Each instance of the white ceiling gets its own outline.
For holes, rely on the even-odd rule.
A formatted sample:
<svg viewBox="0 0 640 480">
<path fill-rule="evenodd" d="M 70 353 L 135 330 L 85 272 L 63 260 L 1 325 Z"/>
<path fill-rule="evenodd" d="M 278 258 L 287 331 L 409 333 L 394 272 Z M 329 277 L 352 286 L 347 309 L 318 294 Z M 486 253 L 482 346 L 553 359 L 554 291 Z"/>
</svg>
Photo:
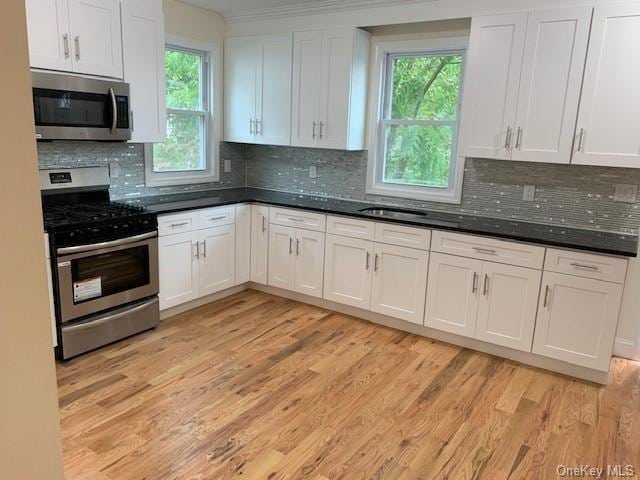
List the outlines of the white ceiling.
<svg viewBox="0 0 640 480">
<path fill-rule="evenodd" d="M 243 11 L 269 9 L 274 8 L 291 6 L 293 5 L 298 6 L 318 4 L 324 4 L 326 0 L 182 0 L 188 3 L 212 10 L 217 12 L 226 13 L 231 13 Z"/>
</svg>

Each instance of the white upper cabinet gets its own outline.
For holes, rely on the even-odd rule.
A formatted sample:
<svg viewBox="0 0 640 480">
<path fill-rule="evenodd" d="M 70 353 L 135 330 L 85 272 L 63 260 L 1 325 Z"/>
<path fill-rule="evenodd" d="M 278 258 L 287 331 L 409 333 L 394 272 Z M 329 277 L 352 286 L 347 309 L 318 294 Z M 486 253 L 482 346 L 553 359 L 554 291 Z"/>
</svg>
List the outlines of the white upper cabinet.
<svg viewBox="0 0 640 480">
<path fill-rule="evenodd" d="M 68 5 L 67 0 L 26 0 L 26 7 L 28 31 L 30 64 L 34 68 L 68 71 L 72 71 L 71 46 L 70 41 Z"/>
<path fill-rule="evenodd" d="M 623 289 L 622 285 L 557 273 L 545 272 L 543 277 L 542 290 L 540 297 L 533 348 L 534 353 L 601 371 L 608 371 L 613 346 Z"/>
<path fill-rule="evenodd" d="M 513 160 L 554 163 L 570 163 L 575 128 L 575 124 L 589 36 L 592 8 L 574 8 L 563 10 L 537 11 L 529 14 L 516 117 L 512 156 Z"/>
<path fill-rule="evenodd" d="M 292 105 L 292 145 L 299 146 L 351 150 L 360 150 L 364 148 L 365 123 L 370 43 L 370 37 L 367 32 L 357 29 L 341 29 L 325 31 L 294 33 Z"/>
<path fill-rule="evenodd" d="M 480 288 L 481 297 L 479 301 L 476 328 L 476 338 L 495 344 L 528 352 L 531 351 L 542 271 L 490 262 L 485 262 L 483 266 L 482 281 Z"/>
<path fill-rule="evenodd" d="M 166 140 L 166 110 L 164 53 L 165 47 L 164 20 L 161 0 L 123 0 L 122 5 L 122 29 L 124 80 L 130 84 L 131 108 L 132 142 L 141 143 L 160 143 Z"/>
<path fill-rule="evenodd" d="M 511 145 L 514 139 L 513 130 L 516 112 L 519 82 L 522 64 L 527 20 L 527 13 L 473 18 L 464 84 L 463 105 L 461 115 L 461 152 L 463 156 L 472 157 L 507 159 L 511 158 Z"/>
<path fill-rule="evenodd" d="M 69 19 L 73 58 L 73 72 L 119 78 L 123 77 L 121 27 L 120 18 L 120 0 L 69 0 Z"/>
<path fill-rule="evenodd" d="M 640 96 L 636 93 L 640 82 L 640 63 L 636 61 L 640 53 L 640 3 L 603 5 L 595 8 L 577 126 L 573 163 L 578 164 L 640 168 L 640 124 L 637 119 L 640 108 Z"/>
<path fill-rule="evenodd" d="M 225 141 L 236 142 L 281 145 L 289 145 L 291 130 L 291 79 L 292 57 L 292 34 L 229 38 L 225 40 Z"/>
<path fill-rule="evenodd" d="M 118 78 L 123 78 L 121 25 L 120 18 L 120 0 L 27 0 L 26 3 L 31 67 Z"/>
</svg>

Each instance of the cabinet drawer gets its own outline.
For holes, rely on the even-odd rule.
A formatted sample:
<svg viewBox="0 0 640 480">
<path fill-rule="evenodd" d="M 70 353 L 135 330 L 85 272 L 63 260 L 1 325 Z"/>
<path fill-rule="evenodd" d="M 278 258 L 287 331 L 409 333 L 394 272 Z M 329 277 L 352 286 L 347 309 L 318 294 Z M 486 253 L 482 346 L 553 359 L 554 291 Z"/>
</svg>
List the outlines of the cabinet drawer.
<svg viewBox="0 0 640 480">
<path fill-rule="evenodd" d="M 235 209 L 233 205 L 232 206 L 218 207 L 198 210 L 198 219 L 199 217 L 198 227 L 202 229 L 231 224 L 235 222 Z"/>
<path fill-rule="evenodd" d="M 327 216 L 327 233 L 354 238 L 359 238 L 373 241 L 375 233 L 375 223 L 373 222 L 348 217 L 332 216 Z"/>
<path fill-rule="evenodd" d="M 504 241 L 477 236 L 437 231 L 433 231 L 431 249 L 432 251 L 496 262 L 531 268 L 541 269 L 544 261 L 545 248 L 521 243 Z"/>
<path fill-rule="evenodd" d="M 375 240 L 376 242 L 425 250 L 429 250 L 431 239 L 431 230 L 384 223 L 376 223 L 375 230 Z"/>
<path fill-rule="evenodd" d="M 270 223 L 273 224 L 293 227 L 325 232 L 326 227 L 326 215 L 301 210 L 287 209 L 274 207 L 270 207 Z"/>
<path fill-rule="evenodd" d="M 159 236 L 164 236 L 178 233 L 182 233 L 192 231 L 198 229 L 198 215 L 197 211 L 188 211 L 175 214 L 162 215 L 158 216 L 158 226 Z"/>
<path fill-rule="evenodd" d="M 557 249 L 547 249 L 547 253 L 545 261 L 545 271 L 563 273 L 602 280 L 621 284 L 625 282 L 628 260 L 626 259 L 580 252 L 559 250 Z"/>
</svg>

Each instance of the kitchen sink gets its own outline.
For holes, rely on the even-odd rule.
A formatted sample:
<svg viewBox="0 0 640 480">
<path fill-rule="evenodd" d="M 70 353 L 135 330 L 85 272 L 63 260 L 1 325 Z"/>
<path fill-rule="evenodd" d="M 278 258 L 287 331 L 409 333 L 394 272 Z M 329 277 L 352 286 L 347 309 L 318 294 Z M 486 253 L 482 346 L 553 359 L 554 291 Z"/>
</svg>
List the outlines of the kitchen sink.
<svg viewBox="0 0 640 480">
<path fill-rule="evenodd" d="M 373 216 L 385 218 L 389 218 L 403 220 L 410 220 L 423 219 L 429 215 L 425 212 L 392 208 L 369 207 L 359 210 L 362 213 Z"/>
</svg>

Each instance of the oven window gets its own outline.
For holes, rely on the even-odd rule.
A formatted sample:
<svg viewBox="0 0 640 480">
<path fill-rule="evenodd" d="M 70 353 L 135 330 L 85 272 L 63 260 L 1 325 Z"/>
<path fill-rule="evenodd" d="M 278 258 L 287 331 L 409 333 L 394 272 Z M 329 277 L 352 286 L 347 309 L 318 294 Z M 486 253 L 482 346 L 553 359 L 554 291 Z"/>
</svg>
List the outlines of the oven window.
<svg viewBox="0 0 640 480">
<path fill-rule="evenodd" d="M 104 297 L 148 285 L 150 281 L 149 260 L 149 249 L 147 245 L 78 259 L 71 261 L 72 282 L 74 305 L 98 298 Z"/>
<path fill-rule="evenodd" d="M 35 121 L 37 126 L 61 126 L 95 128 L 110 128 L 112 121 L 112 110 L 109 96 L 105 94 L 85 93 L 33 88 L 33 97 Z"/>
</svg>

